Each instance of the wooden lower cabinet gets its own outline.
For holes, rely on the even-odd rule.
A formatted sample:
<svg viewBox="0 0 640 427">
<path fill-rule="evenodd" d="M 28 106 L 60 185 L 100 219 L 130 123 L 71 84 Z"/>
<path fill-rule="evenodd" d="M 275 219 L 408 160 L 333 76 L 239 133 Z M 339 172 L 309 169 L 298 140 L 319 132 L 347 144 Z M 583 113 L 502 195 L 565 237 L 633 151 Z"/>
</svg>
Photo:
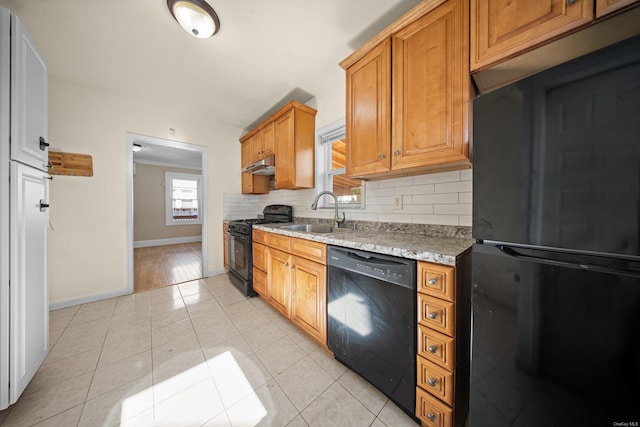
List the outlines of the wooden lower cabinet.
<svg viewBox="0 0 640 427">
<path fill-rule="evenodd" d="M 453 426 L 453 412 L 451 407 L 442 403 L 431 395 L 418 388 L 416 398 L 417 417 L 422 421 L 422 425 L 444 427 L 448 427 Z"/>
<path fill-rule="evenodd" d="M 267 300 L 273 307 L 287 317 L 290 317 L 291 291 L 291 255 L 273 248 L 267 248 Z"/>
<path fill-rule="evenodd" d="M 270 305 L 320 344 L 326 347 L 326 244 L 267 232 L 259 230 L 253 230 L 254 290 L 266 300 Z"/>
<path fill-rule="evenodd" d="M 419 261 L 418 265 L 417 302 L 417 349 L 416 416 L 421 420 L 422 426 L 455 427 L 464 427 L 468 414 L 468 403 L 470 364 L 470 309 L 471 257 L 469 250 L 459 256 L 454 267 Z"/>
<path fill-rule="evenodd" d="M 326 266 L 298 257 L 293 257 L 292 274 L 293 278 L 292 283 L 292 299 L 290 317 L 291 321 L 320 342 L 326 342 Z"/>
<path fill-rule="evenodd" d="M 267 297 L 267 273 L 255 267 L 253 269 L 253 290 L 263 297 Z"/>
</svg>

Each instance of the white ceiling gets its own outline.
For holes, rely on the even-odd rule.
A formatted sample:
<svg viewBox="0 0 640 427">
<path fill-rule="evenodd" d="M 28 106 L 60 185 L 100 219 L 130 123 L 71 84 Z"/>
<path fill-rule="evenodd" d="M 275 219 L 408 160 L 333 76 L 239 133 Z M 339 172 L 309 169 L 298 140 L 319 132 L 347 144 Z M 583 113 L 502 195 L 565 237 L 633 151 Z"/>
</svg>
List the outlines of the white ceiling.
<svg viewBox="0 0 640 427">
<path fill-rule="evenodd" d="M 17 14 L 48 61 L 50 75 L 114 95 L 150 105 L 160 105 L 169 110 L 231 125 L 247 131 L 292 98 L 305 102 L 337 85 L 344 86 L 344 73 L 337 63 L 420 1 L 413 0 L 208 0 L 220 17 L 221 29 L 213 38 L 202 40 L 191 37 L 179 27 L 168 11 L 165 0 L 0 0 L 0 5 L 7 7 Z"/>
</svg>

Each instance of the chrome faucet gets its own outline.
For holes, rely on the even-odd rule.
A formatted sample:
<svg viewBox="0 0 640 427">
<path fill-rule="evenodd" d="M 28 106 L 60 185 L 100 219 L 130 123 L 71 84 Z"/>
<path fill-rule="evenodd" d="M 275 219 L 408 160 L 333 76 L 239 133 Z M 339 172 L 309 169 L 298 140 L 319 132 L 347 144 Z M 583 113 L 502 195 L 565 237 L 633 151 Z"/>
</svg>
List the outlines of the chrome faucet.
<svg viewBox="0 0 640 427">
<path fill-rule="evenodd" d="M 344 212 L 341 220 L 339 217 L 338 210 L 338 201 L 337 197 L 333 192 L 329 191 L 321 191 L 316 197 L 311 207 L 312 210 L 316 210 L 319 198 L 323 195 L 327 194 L 333 197 L 335 202 L 334 204 L 335 210 L 334 222 L 336 227 L 340 228 L 341 225 L 346 221 Z"/>
</svg>

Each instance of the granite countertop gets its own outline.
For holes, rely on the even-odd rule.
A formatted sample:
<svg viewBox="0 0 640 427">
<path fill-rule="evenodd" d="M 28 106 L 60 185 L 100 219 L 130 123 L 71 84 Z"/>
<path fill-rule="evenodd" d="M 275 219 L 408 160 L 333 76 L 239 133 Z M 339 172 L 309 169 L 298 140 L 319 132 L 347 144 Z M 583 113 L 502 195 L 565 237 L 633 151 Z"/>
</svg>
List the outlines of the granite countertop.
<svg viewBox="0 0 640 427">
<path fill-rule="evenodd" d="M 372 230 L 341 231 L 336 233 L 323 234 L 283 229 L 277 225 L 261 224 L 252 226 L 254 229 L 335 245 L 412 259 L 454 266 L 456 262 L 456 258 L 473 244 L 474 240 L 469 238 L 434 236 L 430 235 Z"/>
</svg>

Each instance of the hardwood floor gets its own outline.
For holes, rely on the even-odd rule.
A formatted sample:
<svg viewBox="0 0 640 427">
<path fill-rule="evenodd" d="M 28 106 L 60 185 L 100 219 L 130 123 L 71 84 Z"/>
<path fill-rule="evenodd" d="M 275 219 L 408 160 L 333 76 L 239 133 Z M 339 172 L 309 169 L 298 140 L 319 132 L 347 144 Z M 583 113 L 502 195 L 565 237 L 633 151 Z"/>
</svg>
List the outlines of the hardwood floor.
<svg viewBox="0 0 640 427">
<path fill-rule="evenodd" d="M 202 254 L 200 242 L 138 248 L 134 248 L 134 292 L 138 293 L 184 282 L 202 278 Z"/>
</svg>

